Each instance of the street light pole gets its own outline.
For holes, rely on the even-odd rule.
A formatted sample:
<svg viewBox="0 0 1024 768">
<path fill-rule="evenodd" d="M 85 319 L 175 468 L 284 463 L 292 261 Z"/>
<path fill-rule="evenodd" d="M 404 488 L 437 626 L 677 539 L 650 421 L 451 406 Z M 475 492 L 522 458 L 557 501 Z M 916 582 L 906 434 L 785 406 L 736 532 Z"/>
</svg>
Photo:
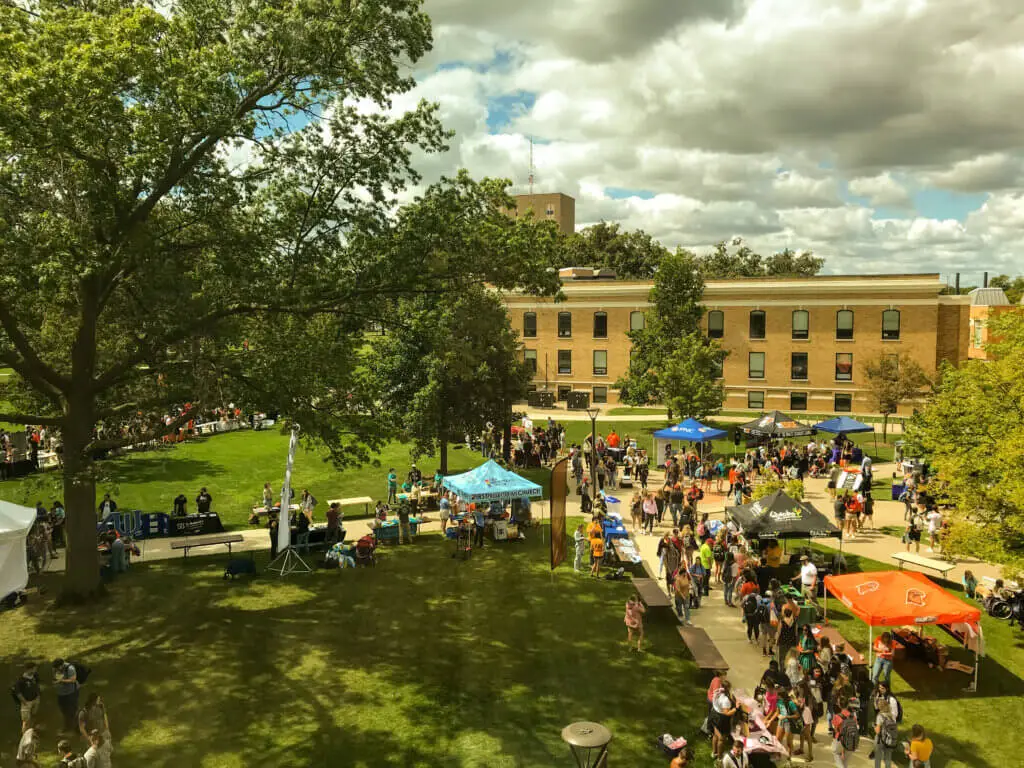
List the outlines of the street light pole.
<svg viewBox="0 0 1024 768">
<path fill-rule="evenodd" d="M 591 434 L 591 465 L 590 469 L 591 473 L 591 497 L 596 500 L 597 492 L 597 485 L 596 464 L 597 460 L 596 445 L 596 419 L 600 412 L 598 408 L 591 408 L 586 411 L 591 420 L 592 429 Z"/>
</svg>

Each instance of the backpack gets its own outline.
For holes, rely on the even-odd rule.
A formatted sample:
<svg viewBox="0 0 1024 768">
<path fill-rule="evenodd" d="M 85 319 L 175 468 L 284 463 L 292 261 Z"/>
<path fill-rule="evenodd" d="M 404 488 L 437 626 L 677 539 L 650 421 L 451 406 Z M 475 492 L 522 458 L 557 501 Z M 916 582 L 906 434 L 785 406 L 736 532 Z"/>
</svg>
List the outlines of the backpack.
<svg viewBox="0 0 1024 768">
<path fill-rule="evenodd" d="M 79 685 L 85 684 L 91 674 L 91 668 L 79 661 L 70 661 L 67 663 L 74 667 L 76 674 L 76 678 Z"/>
<path fill-rule="evenodd" d="M 759 608 L 759 599 L 757 594 L 752 592 L 743 599 L 742 605 L 742 609 L 744 616 L 748 617 L 748 623 L 758 614 Z"/>
<path fill-rule="evenodd" d="M 842 720 L 839 729 L 839 740 L 843 747 L 848 752 L 854 752 L 858 749 L 860 735 L 859 728 L 856 717 L 851 714 Z"/>
<path fill-rule="evenodd" d="M 898 727 L 896 722 L 891 717 L 883 716 L 878 736 L 878 741 L 880 745 L 887 748 L 891 748 L 895 747 L 898 741 Z"/>
<path fill-rule="evenodd" d="M 770 610 L 769 603 L 767 599 L 758 598 L 757 611 L 756 615 L 758 623 L 761 625 L 769 624 L 770 620 Z"/>
<path fill-rule="evenodd" d="M 903 709 L 902 704 L 899 699 L 891 694 L 890 695 L 891 698 L 896 701 L 897 709 L 897 714 L 895 720 L 895 724 L 901 724 L 903 721 Z"/>
<path fill-rule="evenodd" d="M 722 562 L 725 560 L 726 550 L 724 544 L 717 541 L 713 549 L 713 557 L 715 561 Z"/>
</svg>

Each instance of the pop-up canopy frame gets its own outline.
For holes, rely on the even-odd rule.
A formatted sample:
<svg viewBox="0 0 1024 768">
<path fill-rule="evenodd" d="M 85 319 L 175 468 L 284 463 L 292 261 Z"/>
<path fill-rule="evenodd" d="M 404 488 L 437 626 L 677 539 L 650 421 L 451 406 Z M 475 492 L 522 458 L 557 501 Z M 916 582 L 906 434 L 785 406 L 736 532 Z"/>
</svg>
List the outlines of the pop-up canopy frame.
<svg viewBox="0 0 1024 768">
<path fill-rule="evenodd" d="M 940 587 L 923 574 L 910 571 L 878 571 L 825 577 L 825 617 L 827 621 L 828 592 L 832 593 L 855 615 L 869 625 L 869 667 L 873 662 L 873 627 L 939 624 L 947 625 L 961 623 L 972 625 L 980 635 L 980 609 L 964 602 Z M 976 690 L 978 675 L 977 652 L 974 677 L 971 689 Z"/>
<path fill-rule="evenodd" d="M 539 485 L 519 476 L 515 473 L 505 469 L 491 459 L 484 464 L 470 471 L 446 477 L 442 480 L 442 486 L 451 491 L 467 502 L 502 501 L 518 500 L 524 497 L 537 498 L 543 496 L 543 488 Z"/>
</svg>

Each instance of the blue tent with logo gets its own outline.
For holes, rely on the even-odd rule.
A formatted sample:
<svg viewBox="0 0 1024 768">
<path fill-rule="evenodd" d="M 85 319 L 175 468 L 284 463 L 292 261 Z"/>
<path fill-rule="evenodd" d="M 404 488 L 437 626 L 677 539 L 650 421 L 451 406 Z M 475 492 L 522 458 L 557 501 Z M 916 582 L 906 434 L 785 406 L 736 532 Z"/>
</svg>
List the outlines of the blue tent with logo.
<svg viewBox="0 0 1024 768">
<path fill-rule="evenodd" d="M 442 486 L 454 493 L 467 502 L 512 501 L 524 498 L 538 498 L 544 494 L 541 486 L 521 477 L 515 473 L 503 468 L 492 459 L 472 470 L 456 475 L 445 477 L 442 482 Z"/>
<path fill-rule="evenodd" d="M 700 443 L 726 437 L 727 431 L 709 427 L 692 418 L 688 419 L 674 426 L 659 430 L 653 433 L 655 438 L 665 440 L 674 440 Z"/>
<path fill-rule="evenodd" d="M 846 416 L 840 416 L 829 420 L 821 422 L 813 426 L 818 430 L 838 434 L 844 434 L 870 432 L 874 431 L 873 427 Z"/>
</svg>

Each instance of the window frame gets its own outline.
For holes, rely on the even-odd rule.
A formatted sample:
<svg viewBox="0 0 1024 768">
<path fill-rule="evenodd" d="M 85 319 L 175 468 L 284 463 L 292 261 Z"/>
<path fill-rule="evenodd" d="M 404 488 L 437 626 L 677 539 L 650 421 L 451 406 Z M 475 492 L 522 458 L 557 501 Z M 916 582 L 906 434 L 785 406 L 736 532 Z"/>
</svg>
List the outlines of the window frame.
<svg viewBox="0 0 1024 768">
<path fill-rule="evenodd" d="M 852 413 L 853 399 L 853 395 L 849 393 L 834 393 L 833 411 L 836 413 Z M 848 401 L 848 406 L 845 410 L 839 407 L 839 398 L 846 398 Z"/>
<path fill-rule="evenodd" d="M 593 317 L 593 339 L 608 339 L 608 314 L 604 311 L 595 311 Z M 598 335 L 598 322 L 599 318 L 603 319 L 604 330 L 602 335 Z"/>
<path fill-rule="evenodd" d="M 801 391 L 795 391 L 797 392 L 790 391 L 790 404 L 789 411 L 808 411 L 809 397 L 807 392 Z M 793 398 L 799 396 L 803 396 L 803 407 L 798 407 Z"/>
<path fill-rule="evenodd" d="M 853 310 L 845 309 L 841 309 L 836 311 L 835 326 L 835 339 L 841 341 L 852 341 L 855 337 L 855 318 Z M 840 317 L 848 314 L 850 318 L 850 326 L 848 330 L 840 328 Z"/>
<path fill-rule="evenodd" d="M 523 359 L 528 366 L 532 360 L 531 372 L 536 375 L 538 371 L 538 364 L 537 349 L 523 349 L 524 354 Z M 532 358 L 530 355 L 532 352 Z"/>
<path fill-rule="evenodd" d="M 646 327 L 646 316 L 644 312 L 640 310 L 634 310 L 630 312 L 629 324 L 630 322 L 630 331 L 644 330 Z M 635 316 L 640 316 L 640 324 L 638 328 L 635 324 L 634 319 Z"/>
<path fill-rule="evenodd" d="M 561 311 L 558 313 L 557 324 L 557 334 L 559 338 L 572 338 L 572 312 L 566 311 Z M 563 331 L 563 319 L 567 319 L 567 330 Z"/>
<path fill-rule="evenodd" d="M 792 340 L 809 340 L 809 312 L 806 310 L 799 309 L 793 311 L 791 317 L 791 336 Z M 797 315 L 801 315 L 805 318 L 804 329 L 801 331 L 797 331 L 796 322 Z M 797 335 L 801 333 L 804 335 Z"/>
<path fill-rule="evenodd" d="M 750 311 L 748 323 L 748 336 L 750 340 L 765 340 L 767 328 L 766 317 L 766 313 L 764 310 L 756 309 Z M 755 316 L 759 316 L 761 323 L 761 336 L 754 336 L 754 324 Z"/>
<path fill-rule="evenodd" d="M 608 350 L 596 349 L 592 351 L 592 367 L 594 376 L 608 376 Z M 600 354 L 604 354 L 604 365 L 602 369 L 598 365 L 598 360 L 597 356 Z"/>
<path fill-rule="evenodd" d="M 750 351 L 748 354 L 748 379 L 762 380 L 766 378 L 765 374 L 766 364 L 766 352 Z M 757 376 L 753 375 L 753 371 L 752 362 L 755 356 L 760 356 L 761 366 L 761 375 Z"/>
<path fill-rule="evenodd" d="M 523 319 L 523 338 L 537 338 L 537 312 L 524 312 Z M 532 322 L 532 333 L 528 332 L 528 317 Z"/>
<path fill-rule="evenodd" d="M 809 377 L 809 354 L 806 352 L 791 352 L 791 362 L 790 381 L 808 381 Z M 795 370 L 795 358 L 802 355 L 804 371 L 802 377 L 797 377 Z"/>
<path fill-rule="evenodd" d="M 609 388 L 606 386 L 600 386 L 596 385 L 592 387 L 591 398 L 591 403 L 606 404 L 608 401 L 608 392 Z M 597 392 L 602 389 L 604 393 L 603 398 L 599 398 Z"/>
<path fill-rule="evenodd" d="M 901 334 L 901 312 L 897 309 L 885 309 L 882 313 L 881 337 L 883 341 L 899 341 Z M 889 335 L 893 331 L 887 331 L 886 326 L 886 318 L 895 314 L 895 335 Z"/>
<path fill-rule="evenodd" d="M 837 352 L 835 355 L 835 381 L 846 382 L 853 382 L 853 371 L 854 361 L 852 352 Z M 840 357 L 848 358 L 849 368 L 849 372 L 845 374 L 841 374 L 840 369 Z"/>
<path fill-rule="evenodd" d="M 720 339 L 724 337 L 724 311 L 720 310 L 710 310 L 708 313 L 708 331 L 707 336 L 710 338 Z M 712 328 L 712 316 L 715 316 L 720 319 L 719 328 Z"/>
<path fill-rule="evenodd" d="M 567 400 L 568 394 L 572 392 L 572 385 L 566 384 L 560 384 L 556 386 L 556 402 L 564 402 Z"/>
<path fill-rule="evenodd" d="M 572 350 L 565 350 L 559 349 L 557 352 L 557 371 L 558 375 L 572 375 Z M 563 371 L 562 362 L 562 357 L 564 353 L 568 358 L 568 369 Z"/>
<path fill-rule="evenodd" d="M 765 391 L 747 391 L 747 409 L 764 411 L 765 395 Z M 760 405 L 752 405 L 751 397 L 754 395 L 760 395 Z"/>
</svg>

